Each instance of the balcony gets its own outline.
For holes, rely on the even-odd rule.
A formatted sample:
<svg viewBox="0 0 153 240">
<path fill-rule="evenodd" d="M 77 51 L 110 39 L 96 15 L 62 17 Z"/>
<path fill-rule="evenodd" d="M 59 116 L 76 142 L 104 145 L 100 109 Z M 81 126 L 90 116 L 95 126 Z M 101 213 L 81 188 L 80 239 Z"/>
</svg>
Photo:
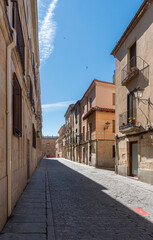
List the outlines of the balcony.
<svg viewBox="0 0 153 240">
<path fill-rule="evenodd" d="M 132 109 L 132 110 L 127 111 L 119 115 L 119 131 L 122 133 L 127 133 L 136 132 L 140 130 L 140 127 L 137 121 L 137 118 L 136 109 Z"/>
<path fill-rule="evenodd" d="M 121 73 L 122 80 L 121 78 L 122 84 L 122 86 L 124 86 L 131 80 L 135 78 L 140 75 L 143 75 L 147 80 L 149 77 L 149 67 L 148 63 L 141 58 L 142 57 L 137 56 L 135 57 L 133 57 L 127 65 L 122 69 L 122 75 Z"/>
</svg>

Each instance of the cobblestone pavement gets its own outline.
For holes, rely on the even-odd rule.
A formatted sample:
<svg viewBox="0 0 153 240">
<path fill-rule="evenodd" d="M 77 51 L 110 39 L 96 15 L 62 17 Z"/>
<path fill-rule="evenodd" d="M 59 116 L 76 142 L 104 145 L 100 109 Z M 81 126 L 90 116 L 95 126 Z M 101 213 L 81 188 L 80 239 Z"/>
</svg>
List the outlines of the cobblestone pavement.
<svg viewBox="0 0 153 240">
<path fill-rule="evenodd" d="M 51 160 L 47 162 L 47 165 L 52 204 L 53 208 L 53 214 L 56 240 L 101 240 L 106 239 L 113 240 L 125 240 L 144 239 L 146 240 L 153 239 L 153 186 L 137 181 L 133 179 L 120 176 L 111 171 L 99 169 L 62 159 L 57 160 Z M 147 216 L 141 216 L 134 211 L 133 208 L 141 208 L 151 214 Z"/>
<path fill-rule="evenodd" d="M 112 240 L 142 240 L 140 239 L 148 240 L 153 239 L 153 186 L 138 181 L 133 179 L 120 176 L 111 171 L 99 169 L 77 163 L 64 159 L 44 159 L 36 170 L 20 199 L 9 220 L 2 232 L 0 236 L 0 240 L 79 240 L 101 240 L 105 239 Z M 133 210 L 135 208 L 141 208 L 150 214 L 145 216 L 140 215 Z"/>
</svg>

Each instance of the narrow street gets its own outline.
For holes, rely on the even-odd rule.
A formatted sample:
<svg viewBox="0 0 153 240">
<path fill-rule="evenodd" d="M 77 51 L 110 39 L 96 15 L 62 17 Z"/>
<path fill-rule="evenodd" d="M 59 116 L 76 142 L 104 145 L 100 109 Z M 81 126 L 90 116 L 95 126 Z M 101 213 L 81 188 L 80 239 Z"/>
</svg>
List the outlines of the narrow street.
<svg viewBox="0 0 153 240">
<path fill-rule="evenodd" d="M 111 171 L 99 169 L 63 159 L 43 159 L 30 180 L 17 205 L 13 212 L 11 217 L 0 235 L 0 240 L 79 240 L 101 240 L 105 239 L 114 240 L 126 240 L 144 239 L 146 240 L 153 239 L 153 186 L 138 181 L 134 179 L 120 176 Z M 150 214 L 142 216 L 135 211 L 134 208 L 140 208 Z"/>
</svg>

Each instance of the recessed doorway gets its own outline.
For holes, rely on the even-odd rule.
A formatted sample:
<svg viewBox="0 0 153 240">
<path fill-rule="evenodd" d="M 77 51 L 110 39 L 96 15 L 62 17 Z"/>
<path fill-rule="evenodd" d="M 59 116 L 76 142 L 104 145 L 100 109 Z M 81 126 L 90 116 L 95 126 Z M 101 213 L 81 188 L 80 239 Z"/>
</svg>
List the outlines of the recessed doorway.
<svg viewBox="0 0 153 240">
<path fill-rule="evenodd" d="M 133 176 L 138 176 L 138 143 L 136 142 L 131 142 L 130 145 L 130 175 Z"/>
</svg>

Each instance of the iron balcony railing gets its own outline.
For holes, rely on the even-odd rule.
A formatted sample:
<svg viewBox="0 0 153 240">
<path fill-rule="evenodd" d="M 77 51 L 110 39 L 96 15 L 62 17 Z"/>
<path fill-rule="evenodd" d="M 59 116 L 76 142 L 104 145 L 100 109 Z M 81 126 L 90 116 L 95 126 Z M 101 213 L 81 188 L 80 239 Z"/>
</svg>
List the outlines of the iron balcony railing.
<svg viewBox="0 0 153 240">
<path fill-rule="evenodd" d="M 128 128 L 136 126 L 137 120 L 136 108 L 129 110 L 119 115 L 119 130 L 123 130 Z"/>
<path fill-rule="evenodd" d="M 129 62 L 122 70 L 121 78 L 122 82 L 122 85 L 124 85 L 127 81 L 131 79 L 137 75 L 141 72 L 147 80 L 149 77 L 149 64 L 144 60 L 140 57 L 138 56 L 134 56 Z"/>
</svg>

